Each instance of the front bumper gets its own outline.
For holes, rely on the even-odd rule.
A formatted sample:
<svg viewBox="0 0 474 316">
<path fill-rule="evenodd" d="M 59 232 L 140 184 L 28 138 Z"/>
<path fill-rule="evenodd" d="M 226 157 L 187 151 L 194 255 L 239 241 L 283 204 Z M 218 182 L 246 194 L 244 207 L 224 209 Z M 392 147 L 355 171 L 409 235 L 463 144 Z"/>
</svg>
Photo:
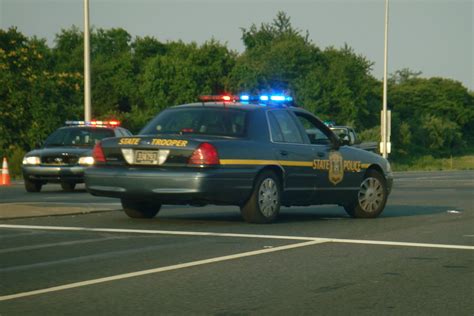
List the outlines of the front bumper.
<svg viewBox="0 0 474 316">
<path fill-rule="evenodd" d="M 87 190 L 93 195 L 122 198 L 158 200 L 163 204 L 219 204 L 240 205 L 246 201 L 250 195 L 253 185 L 253 180 L 257 171 L 253 169 L 195 168 L 179 168 L 175 170 L 156 168 L 131 168 L 109 167 L 91 167 L 85 171 L 85 182 Z"/>
<path fill-rule="evenodd" d="M 28 180 L 57 183 L 62 182 L 71 182 L 80 183 L 84 182 L 84 170 L 89 167 L 79 166 L 52 166 L 36 165 L 38 166 L 23 165 L 22 168 L 23 177 Z"/>
</svg>

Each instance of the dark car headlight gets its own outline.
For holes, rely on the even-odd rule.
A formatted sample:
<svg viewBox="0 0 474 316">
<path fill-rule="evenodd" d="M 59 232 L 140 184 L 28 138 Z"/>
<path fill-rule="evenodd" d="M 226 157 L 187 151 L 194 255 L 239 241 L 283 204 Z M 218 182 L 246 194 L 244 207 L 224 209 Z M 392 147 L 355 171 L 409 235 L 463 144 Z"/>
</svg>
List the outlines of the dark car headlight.
<svg viewBox="0 0 474 316">
<path fill-rule="evenodd" d="M 85 156 L 87 157 L 80 157 L 78 163 L 82 165 L 93 165 L 94 163 L 94 158 L 90 156 Z"/>
<path fill-rule="evenodd" d="M 39 165 L 41 162 L 40 157 L 36 156 L 27 156 L 29 157 L 24 157 L 22 163 L 24 165 Z"/>
</svg>

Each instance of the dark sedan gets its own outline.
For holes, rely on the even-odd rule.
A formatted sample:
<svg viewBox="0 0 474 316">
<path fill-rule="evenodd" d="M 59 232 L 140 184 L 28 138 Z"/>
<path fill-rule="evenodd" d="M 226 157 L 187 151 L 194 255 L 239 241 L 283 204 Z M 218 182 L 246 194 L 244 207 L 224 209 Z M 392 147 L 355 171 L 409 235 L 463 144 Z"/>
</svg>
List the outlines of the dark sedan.
<svg viewBox="0 0 474 316">
<path fill-rule="evenodd" d="M 163 111 L 145 126 L 138 136 L 128 137 L 108 138 L 96 145 L 93 152 L 95 165 L 85 171 L 85 182 L 88 191 L 94 195 L 120 198 L 126 214 L 134 218 L 153 218 L 164 204 L 179 204 L 200 205 L 211 204 L 239 206 L 244 220 L 254 223 L 268 223 L 276 220 L 281 206 L 324 204 L 337 204 L 343 206 L 350 216 L 369 218 L 378 216 L 383 210 L 392 186 L 393 176 L 388 161 L 376 154 L 348 146 L 342 141 L 319 119 L 304 109 L 286 105 L 282 102 L 251 104 L 225 99 L 217 102 L 206 102 L 175 106 Z"/>
<path fill-rule="evenodd" d="M 92 150 L 94 145 L 105 137 L 129 136 L 133 135 L 127 130 L 118 126 L 120 122 L 114 121 L 94 121 L 90 122 L 78 121 L 67 121 L 67 126 L 59 128 L 49 136 L 41 147 L 27 153 L 23 159 L 22 170 L 26 192 L 39 192 L 44 184 L 51 183 L 60 183 L 64 191 L 73 191 L 77 183 L 84 183 L 84 170 L 93 164 Z"/>
</svg>

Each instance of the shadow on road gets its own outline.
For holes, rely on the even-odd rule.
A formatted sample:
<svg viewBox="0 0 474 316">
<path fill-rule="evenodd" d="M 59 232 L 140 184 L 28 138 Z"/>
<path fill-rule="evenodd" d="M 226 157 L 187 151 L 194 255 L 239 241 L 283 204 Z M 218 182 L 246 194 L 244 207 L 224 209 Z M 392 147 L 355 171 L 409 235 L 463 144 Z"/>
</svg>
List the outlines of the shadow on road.
<svg viewBox="0 0 474 316">
<path fill-rule="evenodd" d="M 392 217 L 418 216 L 441 214 L 439 213 L 445 213 L 449 210 L 457 209 L 452 206 L 445 206 L 441 205 L 435 206 L 430 206 L 408 205 L 390 205 L 385 208 L 383 213 L 379 216 L 383 218 Z"/>
<path fill-rule="evenodd" d="M 301 222 L 337 220 L 354 220 L 347 215 L 342 207 L 332 206 L 317 206 L 315 207 L 306 207 L 282 208 L 278 218 L 274 224 L 279 224 L 295 222 Z M 174 214 L 171 210 L 166 212 L 166 214 L 160 213 L 157 218 L 161 221 L 165 221 L 177 223 L 181 221 L 192 222 L 223 222 L 233 223 L 244 222 L 238 209 L 221 212 L 210 212 L 206 211 L 202 208 L 196 208 L 195 214 L 191 207 L 186 214 Z M 424 216 L 444 213 L 454 208 L 447 206 L 429 206 L 407 205 L 389 205 L 384 211 L 378 219 L 414 216 Z"/>
</svg>

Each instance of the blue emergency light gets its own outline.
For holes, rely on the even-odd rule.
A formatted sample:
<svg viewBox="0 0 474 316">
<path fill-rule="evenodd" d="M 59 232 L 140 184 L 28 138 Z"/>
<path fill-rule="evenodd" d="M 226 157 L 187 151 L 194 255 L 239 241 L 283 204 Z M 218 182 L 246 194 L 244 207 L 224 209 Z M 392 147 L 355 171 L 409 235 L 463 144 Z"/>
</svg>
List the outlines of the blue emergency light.
<svg viewBox="0 0 474 316">
<path fill-rule="evenodd" d="M 239 96 L 238 100 L 244 103 L 247 103 L 252 101 L 255 102 L 265 104 L 270 102 L 271 103 L 289 103 L 293 101 L 293 99 L 291 96 L 287 96 L 283 94 L 265 94 L 253 96 L 245 94 Z"/>
</svg>

